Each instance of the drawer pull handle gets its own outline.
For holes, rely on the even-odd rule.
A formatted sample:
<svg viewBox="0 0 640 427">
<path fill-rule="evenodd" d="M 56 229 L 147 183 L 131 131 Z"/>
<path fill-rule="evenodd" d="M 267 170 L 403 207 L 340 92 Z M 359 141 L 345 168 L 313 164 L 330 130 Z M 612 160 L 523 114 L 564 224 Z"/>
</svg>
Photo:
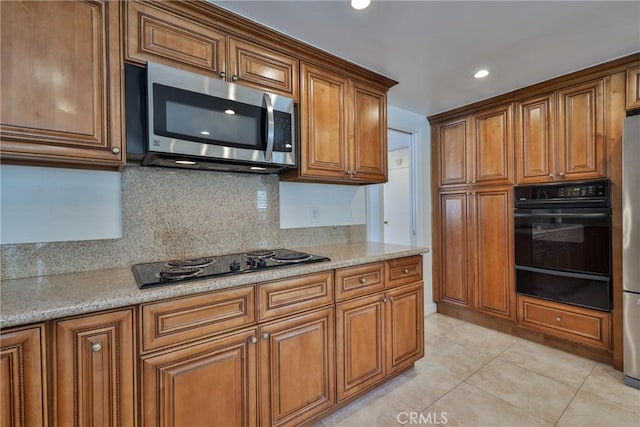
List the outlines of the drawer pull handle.
<svg viewBox="0 0 640 427">
<path fill-rule="evenodd" d="M 359 281 L 361 284 L 365 284 L 366 283 L 366 279 L 365 277 L 361 277 L 360 276 Z"/>
<path fill-rule="evenodd" d="M 387 301 L 387 298 L 384 297 L 380 300 L 384 303 L 388 302 Z"/>
<path fill-rule="evenodd" d="M 94 352 L 100 352 L 102 349 L 102 344 L 98 342 L 91 344 L 91 351 Z"/>
<path fill-rule="evenodd" d="M 252 344 L 256 344 L 258 342 L 258 338 L 254 336 L 250 338 L 249 341 Z"/>
<path fill-rule="evenodd" d="M 265 332 L 263 334 L 262 332 L 262 337 L 263 339 L 267 339 L 271 336 L 267 333 Z"/>
<path fill-rule="evenodd" d="M 405 268 L 402 270 L 403 274 L 408 274 L 409 272 L 410 271 L 406 268 Z"/>
<path fill-rule="evenodd" d="M 560 322 L 561 320 L 562 322 L 562 317 L 561 316 L 557 316 L 556 319 L 556 321 Z"/>
</svg>

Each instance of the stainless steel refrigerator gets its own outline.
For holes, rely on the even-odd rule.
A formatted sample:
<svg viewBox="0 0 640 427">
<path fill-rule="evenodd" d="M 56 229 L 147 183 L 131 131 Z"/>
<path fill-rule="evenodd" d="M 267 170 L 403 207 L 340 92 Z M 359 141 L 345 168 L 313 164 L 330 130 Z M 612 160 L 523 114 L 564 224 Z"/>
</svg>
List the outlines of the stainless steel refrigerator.
<svg viewBox="0 0 640 427">
<path fill-rule="evenodd" d="M 625 118 L 623 132 L 623 180 L 622 184 L 623 202 L 623 297 L 624 371 L 626 384 L 636 388 L 640 388 L 640 115 L 636 115 Z"/>
</svg>

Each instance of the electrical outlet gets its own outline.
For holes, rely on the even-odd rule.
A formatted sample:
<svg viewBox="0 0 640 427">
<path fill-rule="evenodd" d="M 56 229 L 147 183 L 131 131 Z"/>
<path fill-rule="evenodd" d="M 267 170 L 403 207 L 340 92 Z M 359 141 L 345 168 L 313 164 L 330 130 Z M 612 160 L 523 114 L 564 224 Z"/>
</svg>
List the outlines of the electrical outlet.
<svg viewBox="0 0 640 427">
<path fill-rule="evenodd" d="M 319 221 L 319 207 L 311 207 L 310 210 L 310 217 L 311 223 L 318 223 Z"/>
</svg>

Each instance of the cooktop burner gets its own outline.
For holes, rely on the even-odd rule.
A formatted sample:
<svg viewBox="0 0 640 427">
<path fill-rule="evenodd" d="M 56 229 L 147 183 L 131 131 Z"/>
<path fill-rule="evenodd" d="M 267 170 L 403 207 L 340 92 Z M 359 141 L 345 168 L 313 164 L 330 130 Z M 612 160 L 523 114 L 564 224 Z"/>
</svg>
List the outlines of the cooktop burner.
<svg viewBox="0 0 640 427">
<path fill-rule="evenodd" d="M 329 261 L 330 258 L 286 249 L 277 249 L 273 250 L 260 250 L 226 255 L 147 263 L 134 265 L 132 268 L 137 284 L 140 289 L 151 287 L 161 286 L 214 277 L 247 273 L 264 269 L 284 267 L 307 263 Z"/>
</svg>

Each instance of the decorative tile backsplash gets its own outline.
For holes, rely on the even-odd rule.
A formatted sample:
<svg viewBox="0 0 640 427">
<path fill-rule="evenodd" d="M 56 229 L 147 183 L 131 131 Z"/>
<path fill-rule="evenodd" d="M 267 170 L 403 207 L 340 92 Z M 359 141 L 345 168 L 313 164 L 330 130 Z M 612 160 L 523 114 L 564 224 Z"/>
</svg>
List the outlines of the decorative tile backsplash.
<svg viewBox="0 0 640 427">
<path fill-rule="evenodd" d="M 1 278 L 5 279 L 120 267 L 143 262 L 237 252 L 259 248 L 292 247 L 365 241 L 365 225 L 321 227 L 279 230 L 278 177 L 272 176 L 144 167 L 128 164 L 122 172 L 123 237 L 119 239 L 0 245 Z"/>
</svg>

